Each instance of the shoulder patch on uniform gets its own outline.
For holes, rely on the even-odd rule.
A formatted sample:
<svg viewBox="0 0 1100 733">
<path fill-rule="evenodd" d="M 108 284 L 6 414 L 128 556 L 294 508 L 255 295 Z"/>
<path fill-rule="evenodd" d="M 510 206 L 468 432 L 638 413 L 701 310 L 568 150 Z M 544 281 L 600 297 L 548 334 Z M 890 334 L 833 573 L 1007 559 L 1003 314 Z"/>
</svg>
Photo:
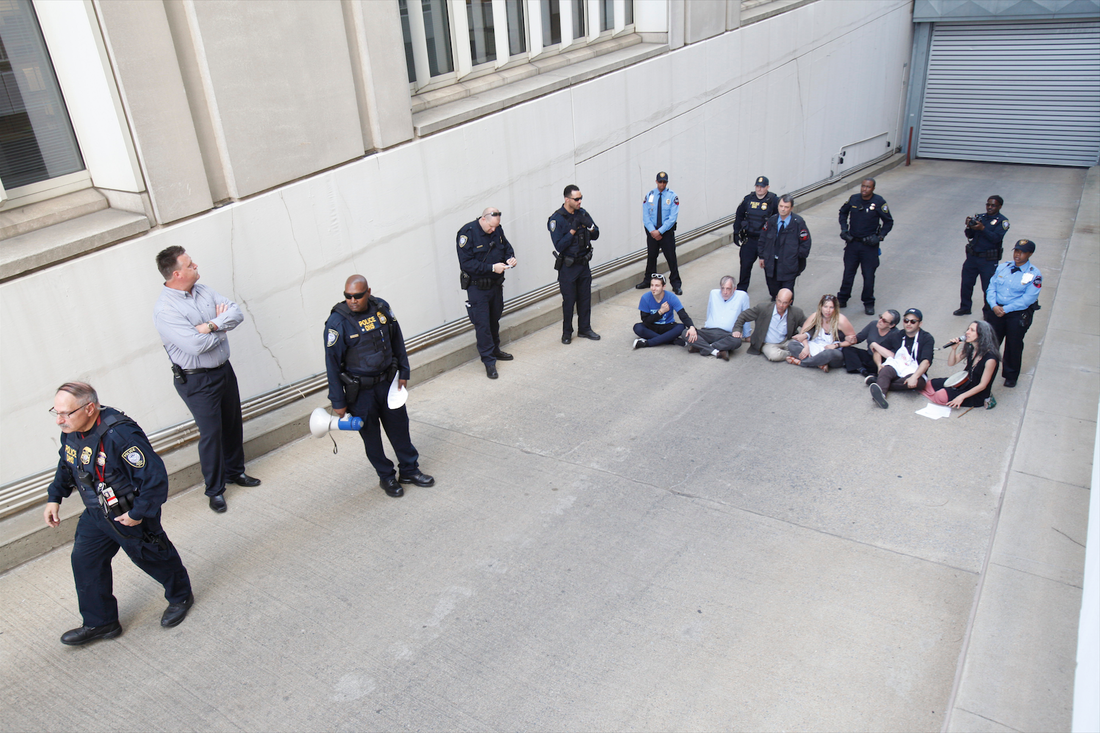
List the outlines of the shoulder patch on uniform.
<svg viewBox="0 0 1100 733">
<path fill-rule="evenodd" d="M 331 328 L 327 330 L 326 337 L 326 347 L 332 347 L 337 341 L 339 337 L 338 331 Z"/>
<path fill-rule="evenodd" d="M 1005 230 L 1008 230 L 1010 226 L 1009 222 L 1006 218 L 1005 220 L 1002 220 L 1003 226 Z"/>
<path fill-rule="evenodd" d="M 465 235 L 460 235 L 459 240 L 459 245 L 460 247 L 464 247 L 468 241 L 468 237 Z"/>
<path fill-rule="evenodd" d="M 884 203 L 883 203 L 882 207 L 882 211 L 887 213 L 889 212 L 888 205 Z"/>
<path fill-rule="evenodd" d="M 91 462 L 93 451 L 91 447 L 85 446 L 81 452 L 80 457 L 80 461 L 83 465 L 87 465 Z"/>
<path fill-rule="evenodd" d="M 146 460 L 141 450 L 135 446 L 131 446 L 121 453 L 124 460 L 135 468 L 142 468 L 146 465 Z"/>
<path fill-rule="evenodd" d="M 1042 286 L 1042 279 L 1041 274 L 1040 276 L 1036 276 L 1033 281 L 1034 284 L 1036 288 L 1041 288 Z"/>
<path fill-rule="evenodd" d="M 680 202 L 678 196 L 676 196 L 675 198 L 674 196 L 674 200 L 673 204 L 678 206 Z"/>
<path fill-rule="evenodd" d="M 554 232 L 556 229 L 556 219 L 551 219 L 549 222 L 549 227 L 551 232 Z"/>
</svg>

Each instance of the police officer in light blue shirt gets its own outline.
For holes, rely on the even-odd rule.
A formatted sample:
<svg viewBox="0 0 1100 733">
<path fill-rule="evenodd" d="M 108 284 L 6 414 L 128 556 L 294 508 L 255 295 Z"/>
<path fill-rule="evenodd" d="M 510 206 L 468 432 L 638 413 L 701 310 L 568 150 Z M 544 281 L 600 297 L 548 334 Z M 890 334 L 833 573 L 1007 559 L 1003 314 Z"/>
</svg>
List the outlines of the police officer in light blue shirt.
<svg viewBox="0 0 1100 733">
<path fill-rule="evenodd" d="M 986 294 L 985 320 L 992 326 L 997 336 L 998 344 L 1005 341 L 1002 368 L 1005 387 L 1015 387 L 1020 373 L 1024 336 L 1031 324 L 1034 311 L 1038 309 L 1037 299 L 1042 285 L 1041 271 L 1028 261 L 1035 250 L 1035 242 L 1022 238 L 1016 244 L 1013 251 L 1013 260 L 1001 263 L 994 274 Z"/>
<path fill-rule="evenodd" d="M 678 268 L 675 249 L 675 235 L 679 206 L 679 200 L 675 192 L 668 188 L 668 174 L 663 171 L 656 175 L 656 188 L 650 191 L 643 200 L 643 224 L 647 237 L 647 265 L 641 281 L 634 287 L 641 290 L 650 288 L 650 279 L 656 271 L 658 254 L 663 252 L 670 271 L 669 280 L 675 295 L 682 295 L 682 283 Z"/>
</svg>

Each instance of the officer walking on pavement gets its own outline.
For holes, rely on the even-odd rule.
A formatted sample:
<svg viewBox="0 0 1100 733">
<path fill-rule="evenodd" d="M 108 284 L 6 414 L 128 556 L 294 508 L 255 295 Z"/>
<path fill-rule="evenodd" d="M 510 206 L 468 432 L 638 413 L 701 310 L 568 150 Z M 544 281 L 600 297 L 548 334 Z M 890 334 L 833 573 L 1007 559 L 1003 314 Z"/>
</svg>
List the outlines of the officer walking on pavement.
<svg viewBox="0 0 1100 733">
<path fill-rule="evenodd" d="M 69 382 L 58 388 L 51 411 L 62 431 L 60 457 L 53 481 L 49 486 L 44 518 L 48 526 L 56 528 L 60 523 L 59 505 L 76 488 L 86 507 L 77 524 L 71 561 L 83 625 L 62 635 L 62 644 L 80 645 L 95 639 L 118 637 L 122 632 L 113 587 L 112 560 L 121 547 L 134 564 L 163 586 L 168 606 L 160 618 L 162 627 L 174 627 L 183 620 L 194 601 L 189 576 L 178 553 L 161 526 L 161 507 L 168 495 L 168 477 L 163 463 L 138 425 L 118 410 L 100 405 L 96 391 L 87 383 Z"/>
<path fill-rule="evenodd" d="M 577 185 L 569 184 L 563 191 L 564 203 L 548 220 L 547 225 L 555 251 L 555 268 L 558 272 L 558 282 L 563 301 L 563 328 L 562 343 L 568 345 L 573 337 L 572 320 L 575 306 L 578 320 L 578 335 L 591 340 L 600 340 L 600 336 L 591 328 L 591 274 L 590 263 L 593 253 L 591 242 L 599 239 L 599 229 L 585 209 L 581 207 L 582 195 Z"/>
<path fill-rule="evenodd" d="M 971 315 L 973 290 L 976 281 L 980 278 L 983 295 L 988 291 L 990 281 L 1003 255 L 1003 239 L 1010 227 L 1009 219 L 999 214 L 1003 203 L 1002 197 L 995 195 L 989 197 L 986 203 L 986 213 L 973 217 L 967 217 L 964 232 L 967 239 L 966 255 L 961 274 L 960 307 L 952 314 L 958 316 Z"/>
<path fill-rule="evenodd" d="M 510 361 L 514 357 L 500 349 L 499 321 L 503 311 L 503 293 L 504 271 L 517 265 L 513 249 L 506 237 L 500 224 L 502 212 L 494 207 L 487 207 L 479 218 L 463 226 L 457 233 L 457 253 L 461 271 L 460 280 L 462 288 L 467 291 L 466 306 L 469 318 L 475 329 L 478 350 L 488 378 L 497 380 L 496 360 Z"/>
<path fill-rule="evenodd" d="M 845 308 L 851 295 L 857 269 L 862 269 L 863 285 L 861 297 L 867 315 L 875 315 L 874 281 L 881 254 L 880 244 L 891 230 L 894 223 L 885 200 L 874 192 L 876 183 L 872 177 L 862 180 L 860 193 L 852 195 L 839 211 L 840 235 L 846 244 L 844 251 L 844 269 L 842 283 L 837 295 L 840 307 Z"/>
<path fill-rule="evenodd" d="M 762 228 L 769 217 L 777 212 L 778 196 L 769 192 L 769 178 L 760 175 L 755 182 L 754 191 L 747 194 L 737 208 L 733 227 L 735 239 L 739 246 L 741 266 L 737 289 L 747 292 L 753 269 L 756 265 L 759 257 L 758 246 Z"/>
<path fill-rule="evenodd" d="M 1002 369 L 1005 387 L 1012 388 L 1016 386 L 1020 372 L 1024 337 L 1032 322 L 1034 311 L 1039 308 L 1037 301 L 1042 284 L 1041 271 L 1028 261 L 1035 250 L 1035 242 L 1022 238 L 1015 244 L 1012 260 L 1000 264 L 994 274 L 986 294 L 985 320 L 994 328 L 999 345 L 1004 342 Z"/>
<path fill-rule="evenodd" d="M 658 254 L 662 252 L 670 269 L 670 282 L 676 295 L 682 295 L 682 281 L 679 273 L 675 249 L 675 233 L 680 202 L 675 192 L 667 188 L 668 174 L 662 171 L 656 175 L 656 188 L 650 191 L 643 200 L 643 224 L 647 238 L 647 259 L 646 270 L 636 288 L 641 290 L 650 289 L 650 278 L 656 271 Z"/>
<path fill-rule="evenodd" d="M 364 420 L 360 433 L 367 457 L 379 476 L 381 488 L 391 497 L 403 497 L 402 483 L 428 487 L 434 485 L 434 478 L 421 472 L 418 465 L 419 454 L 411 442 L 406 406 L 391 408 L 388 403 L 389 388 L 396 375 L 400 389 L 405 389 L 410 373 L 410 366 L 400 326 L 387 301 L 372 296 L 367 280 L 357 273 L 348 278 L 344 287 L 344 300 L 333 306 L 325 325 L 325 358 L 330 401 L 334 413 L 341 417 L 349 413 Z M 385 453 L 381 437 L 380 423 L 398 457 L 398 472 Z"/>
<path fill-rule="evenodd" d="M 197 265 L 180 246 L 171 246 L 157 254 L 156 263 L 165 283 L 154 309 L 154 323 L 171 362 L 176 390 L 192 414 L 200 434 L 198 448 L 210 508 L 219 514 L 228 510 L 224 495 L 226 482 L 248 487 L 260 486 L 261 481 L 246 474 L 243 445 L 243 426 L 238 383 L 229 359 L 230 353 L 228 333 L 243 321 L 243 315 L 236 303 L 200 283 Z"/>
</svg>

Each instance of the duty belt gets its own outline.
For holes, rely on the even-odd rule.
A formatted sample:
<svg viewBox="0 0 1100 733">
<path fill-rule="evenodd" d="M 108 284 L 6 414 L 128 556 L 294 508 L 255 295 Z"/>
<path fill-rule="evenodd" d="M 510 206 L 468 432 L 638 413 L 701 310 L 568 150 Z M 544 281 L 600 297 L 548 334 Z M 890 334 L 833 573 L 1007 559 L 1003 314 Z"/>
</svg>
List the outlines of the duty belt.
<svg viewBox="0 0 1100 733">
<path fill-rule="evenodd" d="M 207 368 L 185 369 L 181 370 L 183 374 L 191 375 L 207 373 L 218 370 L 224 367 L 226 362 L 225 362 L 215 367 Z"/>
</svg>

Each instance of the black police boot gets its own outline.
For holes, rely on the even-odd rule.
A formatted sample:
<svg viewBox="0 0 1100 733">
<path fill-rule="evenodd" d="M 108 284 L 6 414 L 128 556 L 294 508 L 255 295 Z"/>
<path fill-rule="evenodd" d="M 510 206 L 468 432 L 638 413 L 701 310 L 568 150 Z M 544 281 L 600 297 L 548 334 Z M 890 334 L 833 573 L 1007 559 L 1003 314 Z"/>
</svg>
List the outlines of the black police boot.
<svg viewBox="0 0 1100 733">
<path fill-rule="evenodd" d="M 962 316 L 971 314 L 971 309 L 965 308 L 960 307 L 960 308 L 954 311 L 953 314 L 955 316 Z"/>
<path fill-rule="evenodd" d="M 635 289 L 642 290 L 648 289 L 650 287 L 650 283 L 647 281 L 641 282 L 635 285 Z"/>
<path fill-rule="evenodd" d="M 175 627 L 183 621 L 194 602 L 194 594 L 190 594 L 183 602 L 170 604 L 162 614 L 161 625 L 166 628 Z"/>
<path fill-rule="evenodd" d="M 581 331 L 577 334 L 581 337 L 591 340 L 596 341 L 600 340 L 600 335 L 590 329 L 586 331 Z"/>
<path fill-rule="evenodd" d="M 498 348 L 492 354 L 494 358 L 498 360 L 509 361 L 514 359 L 513 355 L 503 351 Z"/>
<path fill-rule="evenodd" d="M 380 485 L 388 496 L 396 498 L 404 496 L 404 491 L 396 477 L 391 476 L 389 477 L 380 479 Z"/>
<path fill-rule="evenodd" d="M 495 364 L 487 364 L 485 365 L 487 377 L 490 379 L 498 379 L 498 373 L 495 367 Z"/>
<path fill-rule="evenodd" d="M 61 643 L 68 645 L 81 645 L 90 641 L 101 638 L 105 639 L 114 638 L 120 635 L 123 631 L 118 621 L 98 627 L 90 627 L 84 626 L 65 632 L 60 639 Z"/>
<path fill-rule="evenodd" d="M 565 345 L 570 345 L 572 338 L 572 333 L 563 333 L 561 339 L 561 343 Z"/>
<path fill-rule="evenodd" d="M 218 494 L 213 496 L 209 497 L 209 505 L 212 510 L 218 513 L 223 513 L 227 511 L 227 504 L 223 494 Z"/>
<path fill-rule="evenodd" d="M 423 473 L 418 469 L 407 475 L 399 476 L 398 481 L 402 484 L 410 483 L 420 487 L 428 487 L 433 486 L 435 482 L 434 477 Z"/>
</svg>

